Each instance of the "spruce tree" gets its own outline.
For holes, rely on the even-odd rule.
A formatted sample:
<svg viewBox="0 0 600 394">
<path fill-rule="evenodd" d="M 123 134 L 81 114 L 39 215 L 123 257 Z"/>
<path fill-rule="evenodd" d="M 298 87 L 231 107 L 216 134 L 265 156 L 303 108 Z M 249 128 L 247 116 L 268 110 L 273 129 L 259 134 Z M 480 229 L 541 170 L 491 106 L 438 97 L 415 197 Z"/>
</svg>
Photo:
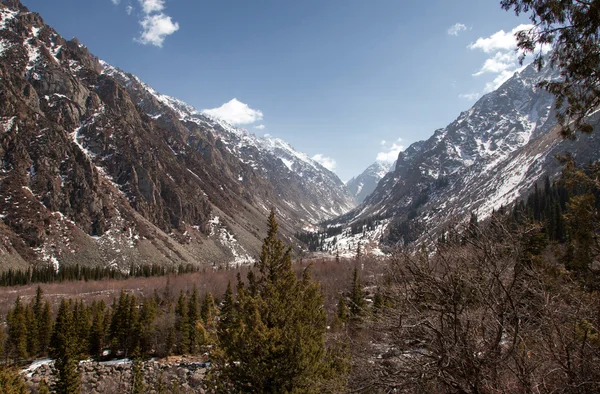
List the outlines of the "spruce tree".
<svg viewBox="0 0 600 394">
<path fill-rule="evenodd" d="M 200 315 L 205 327 L 210 328 L 214 326 L 216 320 L 217 314 L 217 309 L 215 305 L 214 299 L 211 293 L 207 292 L 204 297 L 202 303 Z"/>
<path fill-rule="evenodd" d="M 139 321 L 139 334 L 140 350 L 141 356 L 148 356 L 153 350 L 156 331 L 157 304 L 154 298 L 150 298 L 145 301 L 141 309 Z"/>
<path fill-rule="evenodd" d="M 20 361 L 28 358 L 27 347 L 27 334 L 28 330 L 25 309 L 22 304 L 20 297 L 17 297 L 14 307 L 7 313 L 8 341 L 9 354 L 14 361 Z"/>
<path fill-rule="evenodd" d="M 229 286 L 221 310 L 222 321 L 219 326 L 219 346 L 213 354 L 215 363 L 211 373 L 215 379 L 215 391 L 230 392 L 267 393 L 318 392 L 331 366 L 328 362 L 325 345 L 326 319 L 322 295 L 318 284 L 311 279 L 309 268 L 305 270 L 301 279 L 297 279 L 292 269 L 290 248 L 285 248 L 283 242 L 277 238 L 277 223 L 272 210 L 269 220 L 268 234 L 263 243 L 262 252 L 256 266 L 258 272 L 253 280 L 255 288 L 250 292 L 238 275 L 237 296 L 234 303 Z"/>
<path fill-rule="evenodd" d="M 48 349 L 52 333 L 52 315 L 51 311 L 50 302 L 46 300 L 44 303 L 37 321 L 38 325 L 39 351 L 41 355 L 45 355 L 48 353 Z"/>
<path fill-rule="evenodd" d="M 74 394 L 80 392 L 80 375 L 77 369 L 79 350 L 72 311 L 69 303 L 66 299 L 62 299 L 58 312 L 51 341 L 51 355 L 55 362 L 56 375 L 53 390 L 58 394 Z"/>
<path fill-rule="evenodd" d="M 337 307 L 337 317 L 343 324 L 347 323 L 349 315 L 347 306 L 345 298 L 342 294 L 340 296 Z"/>
<path fill-rule="evenodd" d="M 103 300 L 98 302 L 94 301 L 92 305 L 92 320 L 89 337 L 89 354 L 97 360 L 101 358 L 104 348 L 109 316 L 107 312 L 106 305 Z"/>
<path fill-rule="evenodd" d="M 197 353 L 202 342 L 202 335 L 200 331 L 199 326 L 201 326 L 200 319 L 200 308 L 198 296 L 198 290 L 196 285 L 194 285 L 192 293 L 189 298 L 188 303 L 188 315 L 187 322 L 188 326 L 189 348 L 189 352 L 193 354 Z"/>
<path fill-rule="evenodd" d="M 28 394 L 29 392 L 23 379 L 18 370 L 16 369 L 7 368 L 6 366 L 0 366 L 0 393 L 5 394 Z"/>
<path fill-rule="evenodd" d="M 352 288 L 351 286 L 349 310 L 352 317 L 356 317 L 362 315 L 364 310 L 366 306 L 365 296 L 359 274 L 358 267 L 355 267 L 353 271 Z"/>
<path fill-rule="evenodd" d="M 188 310 L 188 304 L 186 300 L 185 294 L 181 290 L 177 303 L 175 310 L 175 321 L 176 343 L 176 347 L 179 354 L 185 354 L 189 353 L 190 345 L 189 329 Z"/>
</svg>

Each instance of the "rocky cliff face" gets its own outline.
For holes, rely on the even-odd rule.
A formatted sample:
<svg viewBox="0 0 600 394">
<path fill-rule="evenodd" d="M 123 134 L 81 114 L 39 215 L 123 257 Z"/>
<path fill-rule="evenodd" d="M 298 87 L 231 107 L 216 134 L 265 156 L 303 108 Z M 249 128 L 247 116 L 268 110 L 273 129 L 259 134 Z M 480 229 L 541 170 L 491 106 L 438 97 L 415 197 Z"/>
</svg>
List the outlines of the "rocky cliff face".
<svg viewBox="0 0 600 394">
<path fill-rule="evenodd" d="M 373 233 L 389 244 L 419 239 L 442 231 L 450 222 L 467 218 L 473 213 L 484 219 L 495 209 L 512 202 L 529 191 L 533 185 L 545 175 L 554 176 L 560 172 L 560 167 L 554 155 L 572 152 L 581 163 L 600 158 L 600 142 L 596 135 L 583 136 L 577 141 L 565 141 L 560 139 L 555 128 L 556 123 L 552 108 L 553 96 L 535 86 L 540 80 L 558 78 L 558 73 L 548 68 L 538 73 L 532 65 L 515 75 L 497 90 L 483 97 L 471 108 L 446 127 L 435 131 L 431 138 L 412 145 L 399 155 L 395 170 L 387 174 L 364 203 L 339 220 L 352 223 L 371 218 L 378 220 L 385 229 L 377 228 Z"/>
<path fill-rule="evenodd" d="M 208 116 L 189 105 L 172 97 L 160 94 L 136 77 L 106 63 L 102 62 L 104 74 L 112 76 L 127 90 L 137 103 L 149 116 L 168 127 L 175 123 L 182 124 L 188 133 L 188 143 L 201 153 L 207 148 L 198 141 L 207 136 L 216 142 L 221 151 L 235 158 L 239 163 L 231 163 L 233 170 L 231 175 L 241 183 L 247 185 L 251 184 L 253 176 L 268 180 L 285 211 L 296 220 L 306 221 L 314 223 L 341 215 L 355 206 L 354 201 L 346 188 L 336 175 L 303 153 L 297 151 L 281 139 L 266 136 L 261 138 L 243 129 L 237 128 L 219 119 Z"/>
<path fill-rule="evenodd" d="M 0 9 L 0 182 L 0 267 L 25 267 L 31 264 L 92 264 L 128 267 L 132 264 L 220 264 L 250 261 L 259 248 L 266 215 L 273 206 L 291 223 L 281 227 L 289 235 L 307 220 L 306 210 L 297 208 L 312 198 L 316 208 L 324 197 L 311 195 L 302 182 L 294 178 L 286 185 L 284 172 L 278 184 L 264 175 L 271 169 L 257 168 L 227 145 L 226 126 L 206 118 L 197 121 L 184 118 L 179 106 L 187 108 L 183 103 L 156 94 L 134 77 L 113 72 L 76 40 L 66 41 L 42 20 L 38 14 L 30 12 L 16 0 L 1 0 Z M 316 212 L 313 219 L 332 216 L 335 212 L 325 209 L 320 217 Z M 289 187 L 289 200 L 281 197 Z M 286 165 L 280 160 L 273 168 Z M 262 160 L 276 160 L 275 155 Z"/>
</svg>

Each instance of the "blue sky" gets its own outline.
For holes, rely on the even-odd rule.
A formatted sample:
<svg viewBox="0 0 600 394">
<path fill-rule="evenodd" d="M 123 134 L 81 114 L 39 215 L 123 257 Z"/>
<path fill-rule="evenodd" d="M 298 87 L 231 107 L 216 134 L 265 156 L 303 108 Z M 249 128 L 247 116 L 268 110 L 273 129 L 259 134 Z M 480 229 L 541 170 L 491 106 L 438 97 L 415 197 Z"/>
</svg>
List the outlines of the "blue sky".
<svg viewBox="0 0 600 394">
<path fill-rule="evenodd" d="M 500 9 L 499 0 L 441 0 L 419 1 L 383 0 L 21 0 L 32 11 L 39 12 L 45 20 L 67 39 L 75 36 L 98 57 L 139 77 L 160 92 L 182 99 L 200 110 L 208 109 L 259 135 L 267 134 L 284 139 L 297 149 L 322 160 L 345 181 L 361 172 L 378 158 L 392 161 L 399 149 L 430 136 L 435 129 L 444 127 L 472 105 L 477 97 L 490 90 L 517 68 L 512 30 L 528 20 Z"/>
</svg>

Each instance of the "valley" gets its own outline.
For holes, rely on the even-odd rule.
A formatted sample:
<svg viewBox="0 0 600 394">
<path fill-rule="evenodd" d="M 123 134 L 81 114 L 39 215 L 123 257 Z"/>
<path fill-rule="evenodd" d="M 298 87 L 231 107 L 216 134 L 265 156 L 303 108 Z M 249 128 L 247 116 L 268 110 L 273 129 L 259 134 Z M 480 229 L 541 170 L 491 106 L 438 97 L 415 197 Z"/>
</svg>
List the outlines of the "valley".
<svg viewBox="0 0 600 394">
<path fill-rule="evenodd" d="M 263 113 L 234 98 L 219 108 L 203 109 L 161 92 L 137 76 L 102 59 L 77 38 L 67 39 L 19 0 L 0 0 L 0 356 L 0 393 L 242 393 L 502 393 L 594 393 L 600 390 L 600 319 L 597 309 L 600 281 L 600 158 L 598 82 L 597 39 L 596 2 L 561 5 L 575 22 L 594 26 L 546 41 L 538 35 L 565 18 L 542 15 L 548 25 L 521 25 L 521 34 L 499 32 L 468 44 L 490 56 L 473 78 L 492 72 L 499 76 L 480 93 L 458 95 L 472 101 L 444 127 L 424 132 L 405 148 L 400 137 L 371 136 L 385 152 L 354 177 L 325 153 L 390 125 L 366 113 L 371 103 L 387 104 L 387 98 L 355 95 L 360 110 L 339 107 L 346 90 L 334 97 L 298 86 L 286 103 L 273 95 L 268 103 L 281 111 L 266 134 Z M 215 61 L 230 73 L 218 83 L 242 89 L 236 77 L 257 60 L 244 52 L 244 61 L 227 62 L 209 42 L 175 56 L 161 45 L 180 28 L 166 13 L 166 0 L 113 1 L 145 31 L 128 44 L 116 41 L 104 55 L 141 65 L 118 51 L 129 45 L 154 45 L 164 58 L 204 53 L 200 68 Z M 316 110 L 303 122 L 302 137 L 315 144 L 310 154 L 271 133 L 298 127 L 282 121 L 284 109 L 314 101 Z M 216 90 L 210 83 L 181 91 L 199 103 Z M 504 10 L 538 13 L 529 1 L 501 1 Z M 177 71 L 162 70 L 152 83 L 165 88 Z M 459 22 L 446 32 L 449 40 L 472 29 Z M 517 50 L 535 55 L 531 64 L 518 59 Z M 270 59 L 273 79 L 284 56 Z M 340 146 L 333 146 L 321 127 L 330 128 Z M 431 98 L 430 117 L 444 110 Z M 322 86 L 336 86 L 332 77 L 320 81 Z M 300 69 L 289 81 L 304 81 Z M 393 124 L 399 133 L 411 125 Z M 350 158 L 363 148 L 345 152 Z"/>
</svg>

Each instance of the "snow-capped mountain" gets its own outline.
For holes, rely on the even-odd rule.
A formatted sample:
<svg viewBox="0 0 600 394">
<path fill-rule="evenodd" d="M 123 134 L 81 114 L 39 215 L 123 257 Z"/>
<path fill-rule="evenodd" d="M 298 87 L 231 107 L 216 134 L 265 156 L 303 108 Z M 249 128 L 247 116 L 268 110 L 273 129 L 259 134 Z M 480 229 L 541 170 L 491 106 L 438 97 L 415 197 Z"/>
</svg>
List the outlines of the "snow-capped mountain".
<svg viewBox="0 0 600 394">
<path fill-rule="evenodd" d="M 0 175 L 0 265 L 7 267 L 26 267 L 32 264 L 76 264 L 129 267 L 133 264 L 199 264 L 214 265 L 249 262 L 259 252 L 269 210 L 273 207 L 279 212 L 283 234 L 289 237 L 307 223 L 331 217 L 351 207 L 352 199 L 336 176 L 280 140 L 258 138 L 218 120 L 205 117 L 183 102 L 157 93 L 134 76 L 119 71 L 98 60 L 76 39 L 66 41 L 36 13 L 30 11 L 17 0 L 0 0 Z"/>
<path fill-rule="evenodd" d="M 299 152 L 283 140 L 269 136 L 259 137 L 244 129 L 235 127 L 222 120 L 202 113 L 186 103 L 172 97 L 160 94 L 136 77 L 110 65 L 102 61 L 103 74 L 109 75 L 121 83 L 130 93 L 149 116 L 160 122 L 171 120 L 166 116 L 166 111 L 172 111 L 177 115 L 177 120 L 184 124 L 190 133 L 190 137 L 193 144 L 194 129 L 198 128 L 204 133 L 214 137 L 219 145 L 254 170 L 257 174 L 266 179 L 275 189 L 278 199 L 300 218 L 314 224 L 318 222 L 336 217 L 352 209 L 355 205 L 345 186 L 337 176 L 304 153 Z M 244 174 L 240 173 L 238 179 L 241 184 L 245 182 Z"/>
<path fill-rule="evenodd" d="M 532 65 L 516 74 L 495 91 L 485 95 L 447 127 L 437 130 L 428 140 L 415 143 L 399 154 L 395 169 L 384 177 L 362 204 L 336 222 L 357 223 L 371 219 L 386 227 L 384 239 L 388 244 L 419 239 L 438 233 L 452 222 L 463 220 L 473 212 L 484 218 L 503 205 L 509 204 L 530 190 L 535 182 L 545 175 L 554 176 L 560 172 L 560 165 L 553 155 L 571 151 L 582 162 L 600 157 L 599 139 L 594 134 L 580 137 L 578 141 L 565 141 L 558 136 L 553 108 L 553 96 L 536 86 L 540 80 L 559 78 L 559 74 L 548 67 L 538 73 Z"/>
<path fill-rule="evenodd" d="M 390 171 L 395 168 L 395 163 L 377 161 L 368 167 L 359 175 L 349 180 L 346 184 L 348 191 L 353 195 L 356 202 L 358 204 L 362 203 L 375 189 L 380 180 Z"/>
</svg>

